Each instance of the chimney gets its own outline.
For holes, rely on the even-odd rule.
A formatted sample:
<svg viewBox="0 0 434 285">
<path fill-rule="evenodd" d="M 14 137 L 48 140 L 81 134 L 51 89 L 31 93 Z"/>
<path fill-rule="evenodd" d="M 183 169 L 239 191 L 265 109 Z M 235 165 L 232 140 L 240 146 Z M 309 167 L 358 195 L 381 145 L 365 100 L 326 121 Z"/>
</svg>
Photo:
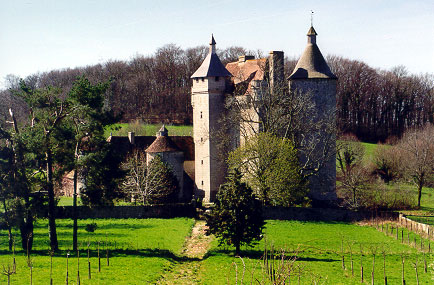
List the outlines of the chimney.
<svg viewBox="0 0 434 285">
<path fill-rule="evenodd" d="M 272 89 L 270 90 L 272 90 L 280 85 L 279 84 L 283 83 L 284 81 L 284 52 L 282 51 L 270 51 L 268 60 L 269 66 L 269 82 Z"/>
<path fill-rule="evenodd" d="M 130 142 L 130 144 L 134 145 L 135 143 L 135 132 L 128 132 L 128 138 Z"/>
<path fill-rule="evenodd" d="M 242 55 L 238 57 L 238 63 L 243 63 L 248 60 L 252 60 L 255 59 L 255 56 L 249 55 Z"/>
</svg>

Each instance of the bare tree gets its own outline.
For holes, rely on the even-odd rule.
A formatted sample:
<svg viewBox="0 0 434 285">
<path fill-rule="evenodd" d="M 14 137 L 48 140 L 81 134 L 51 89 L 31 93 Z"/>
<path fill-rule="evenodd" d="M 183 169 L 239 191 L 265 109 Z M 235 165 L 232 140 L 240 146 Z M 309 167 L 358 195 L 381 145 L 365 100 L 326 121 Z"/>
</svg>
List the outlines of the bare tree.
<svg viewBox="0 0 434 285">
<path fill-rule="evenodd" d="M 258 61 L 259 69 L 256 73 L 264 73 L 263 80 L 256 80 L 244 79 L 249 75 L 239 74 L 240 79 L 235 78 L 235 85 L 233 94 L 226 97 L 225 105 L 227 112 L 222 119 L 223 130 L 221 136 L 227 150 L 237 146 L 250 137 L 261 132 L 265 132 L 289 139 L 293 142 L 301 161 L 300 173 L 306 181 L 312 176 L 316 176 L 335 155 L 335 141 L 336 137 L 335 112 L 327 111 L 318 117 L 318 109 L 311 93 L 302 92 L 298 90 L 289 90 L 285 76 L 273 77 L 268 70 L 268 64 L 265 60 L 262 62 Z M 238 137 L 238 141 L 230 141 L 227 134 L 233 132 Z"/>
<path fill-rule="evenodd" d="M 178 188 L 178 182 L 167 164 L 163 162 L 160 156 L 156 156 L 147 165 L 146 154 L 142 151 L 134 150 L 127 158 L 122 167 L 128 171 L 123 183 L 122 187 L 127 194 L 134 199 L 139 200 L 144 204 L 149 204 L 161 202 L 171 202 L 176 195 Z"/>
<path fill-rule="evenodd" d="M 418 207 L 420 207 L 423 186 L 424 187 L 427 182 L 433 179 L 434 163 L 434 125 L 426 125 L 423 129 L 407 131 L 396 147 L 402 152 L 400 153 L 401 161 L 402 171 L 407 178 L 411 179 L 413 183 L 417 186 L 418 194 Z"/>
</svg>

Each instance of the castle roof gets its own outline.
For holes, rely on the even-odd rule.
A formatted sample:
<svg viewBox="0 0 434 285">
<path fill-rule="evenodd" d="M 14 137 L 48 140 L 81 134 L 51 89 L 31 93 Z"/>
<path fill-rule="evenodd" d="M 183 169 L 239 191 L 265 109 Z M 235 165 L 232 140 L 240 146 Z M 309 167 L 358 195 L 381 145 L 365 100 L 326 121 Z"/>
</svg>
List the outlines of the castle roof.
<svg viewBox="0 0 434 285">
<path fill-rule="evenodd" d="M 265 69 L 267 58 L 254 59 L 254 57 L 246 56 L 241 56 L 237 62 L 232 62 L 227 64 L 226 67 L 233 76 L 231 79 L 238 91 L 239 95 L 244 94 L 251 92 L 252 87 L 251 83 L 254 81 L 260 81 L 264 79 L 265 73 L 264 71 Z"/>
<path fill-rule="evenodd" d="M 167 136 L 158 136 L 155 140 L 145 151 L 148 153 L 152 153 L 171 152 L 181 152 L 181 151 L 177 145 Z"/>
<path fill-rule="evenodd" d="M 210 44 L 209 52 L 204 60 L 201 65 L 191 77 L 192 78 L 215 77 L 219 76 L 220 77 L 228 77 L 232 76 L 230 72 L 224 67 L 216 53 L 216 49 L 215 47 L 216 43 L 213 36 L 212 36 Z"/>
<path fill-rule="evenodd" d="M 168 135 L 168 131 L 165 127 L 164 124 L 157 133 L 156 136 L 157 137 L 153 143 L 145 150 L 148 153 L 152 153 L 171 152 L 179 152 L 181 151 L 177 145 L 172 141 Z"/>
<path fill-rule="evenodd" d="M 135 143 L 131 144 L 127 136 L 110 136 L 107 140 L 113 147 L 119 153 L 125 156 L 134 149 L 139 149 L 144 150 L 150 147 L 157 139 L 155 136 L 135 136 Z M 194 160 L 194 142 L 192 136 L 170 136 L 170 140 L 174 143 L 179 150 L 177 151 L 183 151 L 184 153 L 185 160 L 190 161 Z M 160 145 L 159 141 L 156 145 Z M 164 145 L 164 141 L 162 144 Z"/>
<path fill-rule="evenodd" d="M 289 77 L 289 79 L 311 79 L 315 78 L 326 79 L 337 79 L 330 69 L 319 48 L 316 43 L 316 37 L 317 33 L 313 27 L 311 27 L 308 32 L 308 43 L 293 72 Z"/>
<path fill-rule="evenodd" d="M 249 59 L 242 62 L 238 61 L 229 63 L 226 65 L 226 69 L 233 75 L 233 80 L 235 84 L 246 81 L 257 80 L 264 80 L 264 71 L 266 62 L 266 58 L 262 58 L 260 59 Z"/>
</svg>

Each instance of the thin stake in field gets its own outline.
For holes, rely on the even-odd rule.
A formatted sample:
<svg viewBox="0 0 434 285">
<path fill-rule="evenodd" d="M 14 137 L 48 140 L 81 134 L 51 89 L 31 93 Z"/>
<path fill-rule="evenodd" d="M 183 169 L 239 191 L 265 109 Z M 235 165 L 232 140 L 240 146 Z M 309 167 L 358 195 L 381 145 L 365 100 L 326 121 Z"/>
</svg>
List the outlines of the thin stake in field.
<svg viewBox="0 0 434 285">
<path fill-rule="evenodd" d="M 87 254 L 88 268 L 88 278 L 90 281 L 91 277 L 91 270 L 90 255 L 90 243 L 88 238 L 87 250 Z"/>
<path fill-rule="evenodd" d="M 67 254 L 66 270 L 66 285 L 70 284 L 69 283 L 69 254 L 70 256 L 69 250 Z"/>
<path fill-rule="evenodd" d="M 80 255 L 79 249 L 77 247 L 77 284 L 80 285 L 81 282 L 80 281 Z"/>
</svg>

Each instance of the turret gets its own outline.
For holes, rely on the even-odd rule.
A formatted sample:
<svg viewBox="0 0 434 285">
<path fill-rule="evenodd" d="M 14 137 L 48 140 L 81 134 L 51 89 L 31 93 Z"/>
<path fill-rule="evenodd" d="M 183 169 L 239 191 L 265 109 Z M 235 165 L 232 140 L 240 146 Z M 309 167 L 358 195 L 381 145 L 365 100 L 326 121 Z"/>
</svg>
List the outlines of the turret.
<svg viewBox="0 0 434 285">
<path fill-rule="evenodd" d="M 316 107 L 316 120 L 319 120 L 328 118 L 335 121 L 336 103 L 336 89 L 337 77 L 332 73 L 317 44 L 317 33 L 312 25 L 307 34 L 307 44 L 293 72 L 289 77 L 289 87 L 291 92 L 295 92 L 300 96 L 311 95 Z M 334 200 L 336 196 L 335 188 L 336 190 L 336 158 L 332 157 L 319 172 L 317 176 L 313 176 L 309 181 L 310 193 L 311 198 L 318 200 Z M 336 140 L 336 134 L 333 132 L 331 140 L 322 145 L 317 146 L 317 152 L 314 156 L 321 156 L 321 151 L 325 145 L 334 153 Z M 321 137 L 326 137 L 331 134 L 319 130 Z M 302 157 L 302 161 L 307 159 Z"/>
</svg>

